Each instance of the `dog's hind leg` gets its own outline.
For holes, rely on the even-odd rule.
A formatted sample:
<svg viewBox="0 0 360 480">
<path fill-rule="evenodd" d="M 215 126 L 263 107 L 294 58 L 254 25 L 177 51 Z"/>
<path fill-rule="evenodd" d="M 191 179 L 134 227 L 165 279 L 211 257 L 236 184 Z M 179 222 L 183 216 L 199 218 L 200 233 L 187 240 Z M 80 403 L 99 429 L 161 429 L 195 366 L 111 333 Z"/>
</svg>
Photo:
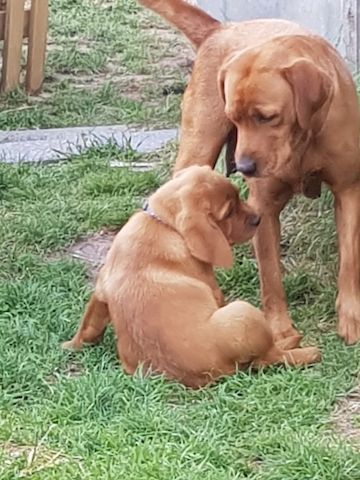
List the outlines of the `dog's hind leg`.
<svg viewBox="0 0 360 480">
<path fill-rule="evenodd" d="M 338 235 L 339 251 L 338 297 L 336 303 L 338 314 L 338 334 L 344 339 L 347 344 L 352 344 L 360 340 L 360 182 L 351 186 L 335 192 L 335 210 Z"/>
<path fill-rule="evenodd" d="M 95 344 L 101 341 L 105 330 L 110 320 L 108 307 L 106 303 L 99 300 L 94 292 L 89 301 L 86 310 L 79 328 L 72 340 L 62 343 L 62 349 L 73 349 L 78 350 L 85 344 Z"/>
</svg>

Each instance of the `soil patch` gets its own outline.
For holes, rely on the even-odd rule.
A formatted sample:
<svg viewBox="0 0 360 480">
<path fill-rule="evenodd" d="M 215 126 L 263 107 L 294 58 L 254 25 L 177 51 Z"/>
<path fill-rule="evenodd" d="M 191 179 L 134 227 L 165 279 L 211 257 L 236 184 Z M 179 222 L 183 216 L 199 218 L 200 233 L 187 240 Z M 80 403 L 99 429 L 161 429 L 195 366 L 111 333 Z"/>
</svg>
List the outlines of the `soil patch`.
<svg viewBox="0 0 360 480">
<path fill-rule="evenodd" d="M 89 265 L 89 275 L 91 280 L 94 281 L 97 273 L 103 264 L 107 253 L 117 232 L 115 231 L 101 231 L 81 240 L 68 249 L 68 253 L 71 257 L 84 262 Z"/>
<path fill-rule="evenodd" d="M 338 403 L 332 416 L 332 418 L 336 432 L 346 439 L 351 441 L 360 447 L 360 385 L 359 385 L 345 397 L 341 399 Z"/>
</svg>

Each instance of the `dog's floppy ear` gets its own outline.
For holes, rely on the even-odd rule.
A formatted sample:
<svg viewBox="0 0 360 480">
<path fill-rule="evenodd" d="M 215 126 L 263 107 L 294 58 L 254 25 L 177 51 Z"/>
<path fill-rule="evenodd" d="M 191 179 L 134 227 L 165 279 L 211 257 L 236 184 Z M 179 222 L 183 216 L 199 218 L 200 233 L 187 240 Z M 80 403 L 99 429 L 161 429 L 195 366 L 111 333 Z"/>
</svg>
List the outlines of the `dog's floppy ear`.
<svg viewBox="0 0 360 480">
<path fill-rule="evenodd" d="M 226 71 L 227 69 L 225 64 L 220 70 L 218 74 L 218 89 L 220 96 L 225 104 L 226 101 L 225 94 L 225 84 L 224 86 Z"/>
<path fill-rule="evenodd" d="M 226 104 L 225 83 L 225 79 L 229 69 L 234 62 L 239 56 L 239 52 L 236 52 L 229 55 L 224 61 L 218 73 L 217 81 L 218 87 L 218 91 L 224 103 Z"/>
<path fill-rule="evenodd" d="M 282 71 L 285 78 L 289 83 L 293 91 L 297 118 L 299 124 L 302 129 L 308 129 L 312 127 L 319 130 L 325 120 L 330 106 L 330 102 L 333 92 L 332 82 L 329 76 L 312 62 L 306 59 L 299 59 L 289 66 L 285 67 Z M 312 117 L 317 114 L 316 122 L 312 124 Z"/>
<path fill-rule="evenodd" d="M 224 234 L 218 225 L 210 210 L 210 207 L 206 208 L 204 204 L 200 207 L 196 201 L 192 201 L 186 196 L 182 201 L 182 207 L 176 218 L 176 228 L 182 236 L 191 254 L 198 259 L 204 262 L 220 267 L 231 267 L 233 260 L 232 252 L 229 243 Z"/>
</svg>

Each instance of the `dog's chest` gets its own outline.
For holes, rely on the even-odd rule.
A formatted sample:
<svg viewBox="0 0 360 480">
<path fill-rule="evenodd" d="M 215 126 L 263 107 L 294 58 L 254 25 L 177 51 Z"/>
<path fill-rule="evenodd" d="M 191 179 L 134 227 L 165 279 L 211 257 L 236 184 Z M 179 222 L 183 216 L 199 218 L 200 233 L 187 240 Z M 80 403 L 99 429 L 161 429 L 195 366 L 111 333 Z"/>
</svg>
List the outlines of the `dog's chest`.
<svg viewBox="0 0 360 480">
<path fill-rule="evenodd" d="M 302 193 L 306 197 L 311 199 L 315 199 L 321 197 L 321 191 L 322 179 L 319 171 L 305 173 L 300 182 L 296 185 L 295 193 Z"/>
</svg>

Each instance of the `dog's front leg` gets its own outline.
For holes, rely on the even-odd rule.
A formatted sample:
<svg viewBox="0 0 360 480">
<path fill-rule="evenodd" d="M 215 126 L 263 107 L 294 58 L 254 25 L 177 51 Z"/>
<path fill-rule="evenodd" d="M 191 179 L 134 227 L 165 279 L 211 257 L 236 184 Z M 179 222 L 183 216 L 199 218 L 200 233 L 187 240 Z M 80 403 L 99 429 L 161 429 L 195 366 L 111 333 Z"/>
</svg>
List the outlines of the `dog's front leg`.
<svg viewBox="0 0 360 480">
<path fill-rule="evenodd" d="M 344 339 L 347 344 L 352 344 L 356 342 L 360 339 L 360 182 L 350 187 L 334 192 L 335 196 L 335 210 L 339 248 L 339 264 L 338 287 L 338 294 L 336 303 L 338 314 L 338 334 Z"/>
<path fill-rule="evenodd" d="M 284 349 L 292 349 L 299 345 L 301 336 L 293 326 L 287 308 L 286 296 L 282 282 L 282 269 L 280 259 L 280 224 L 279 217 L 280 213 L 292 195 L 291 190 L 283 183 L 271 180 L 253 179 L 249 182 L 250 191 L 249 202 L 261 216 L 261 222 L 254 238 L 253 243 L 258 264 L 261 288 L 262 306 L 267 320 L 271 326 L 276 343 Z"/>
</svg>

